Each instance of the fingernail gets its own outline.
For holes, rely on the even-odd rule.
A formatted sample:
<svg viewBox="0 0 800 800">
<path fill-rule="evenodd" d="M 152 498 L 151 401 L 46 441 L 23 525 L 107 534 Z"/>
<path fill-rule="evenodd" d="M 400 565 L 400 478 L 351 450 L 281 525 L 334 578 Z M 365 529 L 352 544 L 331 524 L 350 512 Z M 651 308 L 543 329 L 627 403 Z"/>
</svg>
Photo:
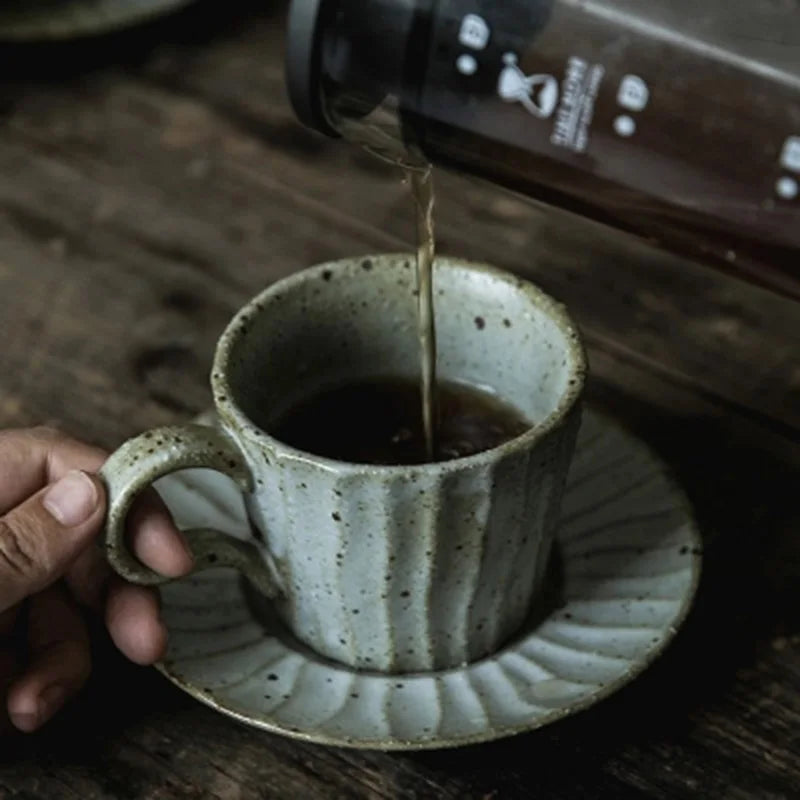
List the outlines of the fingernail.
<svg viewBox="0 0 800 800">
<path fill-rule="evenodd" d="M 38 724 L 42 724 L 50 719 L 63 705 L 67 696 L 66 689 L 58 684 L 53 684 L 44 690 L 38 698 Z"/>
<path fill-rule="evenodd" d="M 43 505 L 60 524 L 66 527 L 74 527 L 86 521 L 96 509 L 98 502 L 98 493 L 95 484 L 85 473 L 78 471 L 70 471 L 49 489 L 44 498 Z"/>
</svg>

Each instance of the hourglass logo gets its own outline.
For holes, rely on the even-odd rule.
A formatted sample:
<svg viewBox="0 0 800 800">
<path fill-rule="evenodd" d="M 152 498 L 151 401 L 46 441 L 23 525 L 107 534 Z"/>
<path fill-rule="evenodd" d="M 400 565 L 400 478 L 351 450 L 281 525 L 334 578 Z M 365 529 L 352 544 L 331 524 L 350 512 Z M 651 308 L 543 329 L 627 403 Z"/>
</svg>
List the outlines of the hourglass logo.
<svg viewBox="0 0 800 800">
<path fill-rule="evenodd" d="M 553 113 L 558 103 L 559 95 L 559 85 L 557 80 L 554 76 L 545 74 L 535 74 L 528 76 L 519 68 L 517 56 L 513 53 L 506 53 L 503 57 L 504 67 L 500 74 L 498 85 L 498 94 L 505 102 L 519 102 L 534 116 L 544 119 L 549 118 Z"/>
</svg>

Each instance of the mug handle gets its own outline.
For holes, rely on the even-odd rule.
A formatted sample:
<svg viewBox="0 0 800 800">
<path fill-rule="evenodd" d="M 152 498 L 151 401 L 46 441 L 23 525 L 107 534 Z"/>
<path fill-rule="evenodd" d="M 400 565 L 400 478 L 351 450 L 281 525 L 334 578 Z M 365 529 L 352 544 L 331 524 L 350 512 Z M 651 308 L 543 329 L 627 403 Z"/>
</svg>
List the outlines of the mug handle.
<svg viewBox="0 0 800 800">
<path fill-rule="evenodd" d="M 99 473 L 106 486 L 108 506 L 105 528 L 105 549 L 108 562 L 119 575 L 130 582 L 141 585 L 159 585 L 172 580 L 145 566 L 129 551 L 125 539 L 126 518 L 138 494 L 159 478 L 181 469 L 194 468 L 214 469 L 232 478 L 244 492 L 251 491 L 253 483 L 251 473 L 240 450 L 230 437 L 218 429 L 195 424 L 156 428 L 127 441 L 109 457 Z M 183 531 L 194 558 L 193 573 L 214 567 L 231 567 L 241 571 L 260 592 L 269 597 L 276 597 L 280 592 L 278 582 L 258 549 L 252 544 L 212 529 L 193 529 Z"/>
</svg>

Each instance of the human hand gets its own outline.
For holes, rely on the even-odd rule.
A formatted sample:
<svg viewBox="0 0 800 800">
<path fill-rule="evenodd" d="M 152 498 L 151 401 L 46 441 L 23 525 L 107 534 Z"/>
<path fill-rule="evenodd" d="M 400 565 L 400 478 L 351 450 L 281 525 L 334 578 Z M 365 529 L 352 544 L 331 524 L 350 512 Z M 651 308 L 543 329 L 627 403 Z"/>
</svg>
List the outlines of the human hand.
<svg viewBox="0 0 800 800">
<path fill-rule="evenodd" d="M 86 606 L 104 614 L 106 625 L 115 644 L 130 660 L 143 665 L 159 660 L 165 651 L 167 634 L 159 615 L 157 595 L 151 590 L 129 584 L 112 573 L 94 542 L 101 529 L 106 507 L 104 486 L 95 474 L 105 460 L 106 453 L 46 428 L 0 432 L 0 732 L 12 725 L 28 733 L 44 724 L 86 682 L 91 668 L 88 633 L 78 606 Z M 139 503 L 130 520 L 131 546 L 139 560 L 167 577 L 177 577 L 191 570 L 192 559 L 186 543 L 173 524 L 168 512 L 154 493 Z"/>
</svg>

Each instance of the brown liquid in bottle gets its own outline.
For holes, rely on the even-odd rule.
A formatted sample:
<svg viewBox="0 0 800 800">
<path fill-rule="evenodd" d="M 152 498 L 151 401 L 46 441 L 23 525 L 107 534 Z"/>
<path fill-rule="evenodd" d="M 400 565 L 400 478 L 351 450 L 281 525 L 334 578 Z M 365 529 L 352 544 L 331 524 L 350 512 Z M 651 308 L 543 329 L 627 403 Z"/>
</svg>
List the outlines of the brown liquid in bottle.
<svg viewBox="0 0 800 800">
<path fill-rule="evenodd" d="M 703 0 L 509 0 L 502 2 L 395 0 L 331 0 L 310 26 L 307 1 L 295 0 L 289 64 L 295 105 L 302 119 L 314 127 L 358 142 L 367 127 L 381 128 L 381 149 L 395 153 L 409 143 L 425 162 L 486 179 L 532 198 L 635 234 L 648 242 L 800 299 L 800 60 L 797 55 L 800 27 L 797 0 Z"/>
</svg>

